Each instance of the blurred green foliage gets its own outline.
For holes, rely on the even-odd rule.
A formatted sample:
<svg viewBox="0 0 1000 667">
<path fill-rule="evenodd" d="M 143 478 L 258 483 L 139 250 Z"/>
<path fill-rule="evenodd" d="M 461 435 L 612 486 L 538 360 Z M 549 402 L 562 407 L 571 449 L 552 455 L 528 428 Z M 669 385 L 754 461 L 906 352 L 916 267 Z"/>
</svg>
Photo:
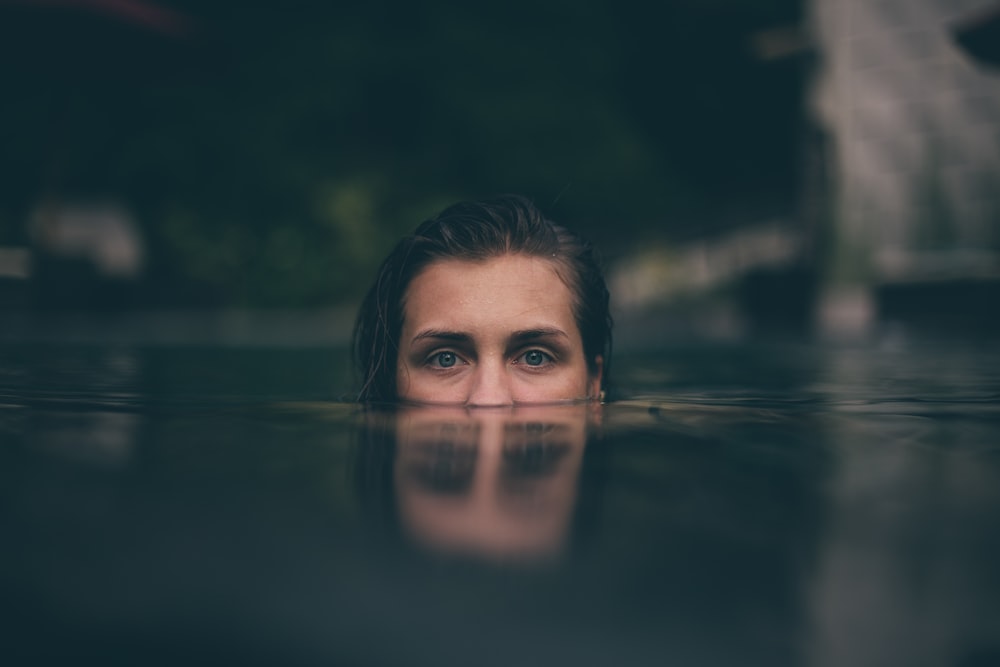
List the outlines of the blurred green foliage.
<svg viewBox="0 0 1000 667">
<path fill-rule="evenodd" d="M 160 37 L 169 64 L 137 48 L 121 53 L 113 72 L 76 68 L 71 79 L 16 66 L 0 116 L 0 179 L 0 244 L 25 243 L 27 218 L 42 199 L 112 198 L 133 211 L 148 243 L 144 303 L 312 306 L 359 299 L 378 261 L 400 235 L 454 200 L 506 192 L 526 193 L 553 217 L 584 229 L 612 257 L 653 236 L 691 236 L 713 225 L 788 206 L 795 193 L 795 140 L 801 118 L 802 63 L 760 63 L 746 45 L 752 31 L 797 22 L 800 3 L 789 0 L 684 1 L 657 8 L 635 0 L 578 3 L 566 0 L 483 4 L 442 1 L 419 3 L 234 3 L 215 0 L 159 2 L 187 15 L 204 29 L 198 41 Z M 72 45 L 46 43 L 45 34 L 36 37 L 68 61 L 87 55 Z M 145 59 L 158 59 L 155 75 Z"/>
</svg>

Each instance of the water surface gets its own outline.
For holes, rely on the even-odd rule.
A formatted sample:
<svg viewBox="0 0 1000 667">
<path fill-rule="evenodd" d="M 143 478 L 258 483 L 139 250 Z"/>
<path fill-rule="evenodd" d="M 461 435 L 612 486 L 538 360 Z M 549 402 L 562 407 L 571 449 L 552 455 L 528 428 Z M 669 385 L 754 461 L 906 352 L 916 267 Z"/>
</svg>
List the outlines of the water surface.
<svg viewBox="0 0 1000 667">
<path fill-rule="evenodd" d="M 652 352 L 625 352 L 618 360 L 619 400 L 609 405 L 508 410 L 362 410 L 348 401 L 343 349 L 107 345 L 7 344 L 0 348 L 0 588 L 4 664 L 207 664 L 223 660 L 254 664 L 464 665 L 555 664 L 608 665 L 995 665 L 1000 659 L 1000 356 L 983 342 L 879 340 L 852 346 L 797 343 L 677 344 Z"/>
</svg>

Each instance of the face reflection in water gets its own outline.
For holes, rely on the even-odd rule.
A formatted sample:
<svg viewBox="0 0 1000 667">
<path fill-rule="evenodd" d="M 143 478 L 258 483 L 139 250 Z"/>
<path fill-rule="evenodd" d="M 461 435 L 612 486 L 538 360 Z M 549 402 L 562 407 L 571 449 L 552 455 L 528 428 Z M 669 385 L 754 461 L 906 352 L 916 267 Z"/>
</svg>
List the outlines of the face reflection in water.
<svg viewBox="0 0 1000 667">
<path fill-rule="evenodd" d="M 436 552 L 468 555 L 489 560 L 547 560 L 561 553 L 571 527 L 588 430 L 599 420 L 599 405 L 571 405 L 476 411 L 442 407 L 404 408 L 398 413 L 396 423 L 396 452 L 393 475 L 401 527 L 411 540 Z"/>
</svg>

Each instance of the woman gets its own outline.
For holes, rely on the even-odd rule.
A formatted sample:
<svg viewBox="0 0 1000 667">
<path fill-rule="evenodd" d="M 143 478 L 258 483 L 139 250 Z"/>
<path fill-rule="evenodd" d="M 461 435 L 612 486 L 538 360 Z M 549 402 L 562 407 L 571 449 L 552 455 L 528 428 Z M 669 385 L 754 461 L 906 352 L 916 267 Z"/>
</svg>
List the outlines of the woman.
<svg viewBox="0 0 1000 667">
<path fill-rule="evenodd" d="M 490 200 L 455 204 L 419 226 L 413 235 L 403 239 L 383 263 L 359 313 L 354 332 L 354 351 L 362 377 L 361 402 L 405 401 L 487 407 L 602 399 L 606 388 L 610 362 L 612 322 L 609 311 L 609 296 L 602 270 L 592 246 L 575 233 L 548 220 L 524 197 L 506 196 Z"/>
</svg>

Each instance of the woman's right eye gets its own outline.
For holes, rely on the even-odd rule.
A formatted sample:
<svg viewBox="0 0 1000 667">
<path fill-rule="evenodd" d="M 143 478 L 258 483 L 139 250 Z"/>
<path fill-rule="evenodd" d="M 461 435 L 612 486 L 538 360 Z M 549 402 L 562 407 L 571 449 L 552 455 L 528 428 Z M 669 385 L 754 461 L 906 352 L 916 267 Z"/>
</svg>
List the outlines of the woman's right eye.
<svg viewBox="0 0 1000 667">
<path fill-rule="evenodd" d="M 431 356 L 429 360 L 430 365 L 439 368 L 450 368 L 455 366 L 459 362 L 456 353 L 444 351 L 446 352 L 439 352 Z"/>
</svg>

